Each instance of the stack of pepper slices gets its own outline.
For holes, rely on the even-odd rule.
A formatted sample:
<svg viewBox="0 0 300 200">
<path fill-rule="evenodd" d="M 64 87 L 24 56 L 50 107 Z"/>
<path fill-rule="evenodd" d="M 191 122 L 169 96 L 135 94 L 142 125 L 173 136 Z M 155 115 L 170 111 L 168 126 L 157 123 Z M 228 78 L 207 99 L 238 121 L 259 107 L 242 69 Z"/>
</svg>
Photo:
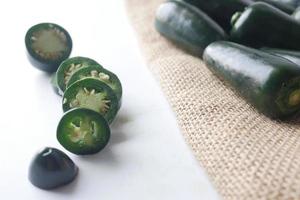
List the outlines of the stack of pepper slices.
<svg viewBox="0 0 300 200">
<path fill-rule="evenodd" d="M 209 70 L 227 83 L 260 112 L 273 119 L 286 119 L 296 114 L 300 109 L 300 8 L 296 9 L 300 4 L 300 0 L 262 0 L 258 1 L 248 0 L 170 0 L 161 4 L 158 9 L 156 14 L 155 25 L 157 31 L 177 45 L 190 53 L 203 59 Z"/>
<path fill-rule="evenodd" d="M 57 138 L 60 144 L 67 150 L 78 155 L 96 154 L 106 146 L 110 138 L 110 125 L 115 118 L 117 113 L 121 106 L 122 90 L 122 86 L 120 81 L 114 73 L 106 69 L 93 59 L 82 57 L 77 57 L 69 58 L 72 48 L 72 41 L 68 32 L 59 25 L 51 23 L 43 23 L 34 26 L 29 29 L 26 35 L 25 40 L 29 60 L 36 68 L 49 73 L 53 73 L 51 83 L 56 93 L 62 96 L 62 107 L 65 112 L 58 125 L 57 130 Z M 36 186 L 43 189 L 52 189 L 71 182 L 77 176 L 78 168 L 68 156 L 58 149 L 47 147 L 34 157 L 29 170 L 29 180 Z"/>
</svg>

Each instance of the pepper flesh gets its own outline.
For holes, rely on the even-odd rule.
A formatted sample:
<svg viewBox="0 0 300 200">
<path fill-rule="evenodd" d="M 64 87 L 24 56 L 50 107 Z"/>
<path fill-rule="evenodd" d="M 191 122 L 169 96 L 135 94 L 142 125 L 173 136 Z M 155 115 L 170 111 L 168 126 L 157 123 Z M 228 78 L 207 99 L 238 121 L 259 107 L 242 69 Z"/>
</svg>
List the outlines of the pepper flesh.
<svg viewBox="0 0 300 200">
<path fill-rule="evenodd" d="M 237 92 L 262 113 L 272 118 L 284 118 L 292 115 L 300 109 L 300 103 L 298 97 L 300 86 L 300 68 L 295 64 L 283 58 L 276 56 L 254 49 L 233 43 L 224 41 L 222 42 L 216 42 L 208 46 L 204 54 L 204 60 L 208 68 L 215 74 L 220 77 L 232 86 Z"/>
</svg>

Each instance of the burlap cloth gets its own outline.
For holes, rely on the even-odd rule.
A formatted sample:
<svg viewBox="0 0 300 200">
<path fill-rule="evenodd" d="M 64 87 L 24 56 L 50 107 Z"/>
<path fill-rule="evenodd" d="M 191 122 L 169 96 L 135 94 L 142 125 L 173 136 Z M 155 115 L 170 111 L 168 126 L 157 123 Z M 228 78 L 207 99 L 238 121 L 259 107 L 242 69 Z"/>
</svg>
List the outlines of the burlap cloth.
<svg viewBox="0 0 300 200">
<path fill-rule="evenodd" d="M 296 119 L 291 122 L 281 122 L 270 119 L 258 113 L 253 107 L 249 105 L 230 88 L 212 74 L 208 70 L 200 59 L 189 55 L 177 48 L 156 32 L 153 23 L 156 8 L 163 0 L 126 0 L 128 14 L 134 28 L 149 68 L 158 80 L 166 97 L 176 114 L 177 120 L 183 134 L 201 165 L 205 169 L 216 188 L 223 198 L 228 200 L 237 199 L 300 199 L 300 123 Z"/>
</svg>

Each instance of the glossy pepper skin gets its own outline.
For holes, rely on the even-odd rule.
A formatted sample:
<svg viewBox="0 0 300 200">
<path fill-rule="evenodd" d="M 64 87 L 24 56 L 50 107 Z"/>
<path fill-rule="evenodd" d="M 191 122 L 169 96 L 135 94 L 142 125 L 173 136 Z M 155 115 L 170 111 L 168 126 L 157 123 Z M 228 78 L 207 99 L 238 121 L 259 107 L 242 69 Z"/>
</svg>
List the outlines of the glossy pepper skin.
<svg viewBox="0 0 300 200">
<path fill-rule="evenodd" d="M 276 8 L 268 4 L 261 2 L 257 2 L 252 5 L 246 9 L 243 13 L 236 13 L 232 19 L 233 27 L 231 31 L 231 40 L 238 43 L 257 48 L 266 47 L 278 48 L 287 49 L 300 50 L 300 24 L 290 16 Z"/>
<path fill-rule="evenodd" d="M 57 95 L 62 96 L 63 96 L 63 92 L 60 91 L 62 90 L 60 90 L 57 82 L 57 78 L 56 73 L 53 73 L 51 76 L 50 82 L 53 90 Z"/>
<path fill-rule="evenodd" d="M 300 0 L 276 0 L 274 1 L 279 1 L 280 2 L 294 7 L 295 8 L 299 6 L 300 6 Z"/>
<path fill-rule="evenodd" d="M 266 48 L 262 48 L 261 50 L 274 55 L 282 57 L 296 64 L 300 67 L 300 53 L 299 51 L 295 51 L 279 49 Z"/>
<path fill-rule="evenodd" d="M 182 48 L 183 48 L 196 56 L 201 57 L 206 46 L 207 46 L 212 42 L 220 40 L 224 40 L 227 36 L 223 29 L 216 23 L 204 13 L 195 7 L 187 3 L 179 1 L 169 1 L 160 5 L 156 13 L 155 24 L 156 30 L 164 36 L 169 39 Z"/>
<path fill-rule="evenodd" d="M 238 11 L 242 11 L 254 1 L 250 0 L 180 0 L 190 4 L 191 4 L 195 6 L 204 12 L 219 24 L 224 30 L 229 31 L 230 31 L 231 27 L 230 21 L 233 14 Z"/>
<path fill-rule="evenodd" d="M 300 0 L 269 0 L 267 1 L 279 3 L 290 6 L 291 7 L 295 8 L 299 6 L 300 6 Z M 258 1 L 260 0 L 255 0 Z"/>
<path fill-rule="evenodd" d="M 283 1 L 285 0 L 254 0 L 254 2 L 264 2 L 269 4 L 275 7 L 288 14 L 292 14 L 294 12 L 295 8 L 295 7 L 290 4 L 289 4 L 285 2 Z"/>
<path fill-rule="evenodd" d="M 67 184 L 73 181 L 76 177 L 78 173 L 78 168 L 70 158 L 66 154 L 59 150 L 51 147 L 46 147 L 39 153 L 34 157 L 30 165 L 29 172 L 29 179 L 32 184 L 39 188 L 47 190 L 53 189 Z"/>
<path fill-rule="evenodd" d="M 230 42 L 220 41 L 209 45 L 205 50 L 203 58 L 207 66 L 211 71 L 230 85 L 243 97 L 259 111 L 272 118 L 284 118 L 292 115 L 300 109 L 300 68 L 293 63 L 283 58 L 276 56 L 267 53 Z"/>
<path fill-rule="evenodd" d="M 300 7 L 298 7 L 294 12 L 292 15 L 293 18 L 299 22 L 300 22 Z"/>
</svg>

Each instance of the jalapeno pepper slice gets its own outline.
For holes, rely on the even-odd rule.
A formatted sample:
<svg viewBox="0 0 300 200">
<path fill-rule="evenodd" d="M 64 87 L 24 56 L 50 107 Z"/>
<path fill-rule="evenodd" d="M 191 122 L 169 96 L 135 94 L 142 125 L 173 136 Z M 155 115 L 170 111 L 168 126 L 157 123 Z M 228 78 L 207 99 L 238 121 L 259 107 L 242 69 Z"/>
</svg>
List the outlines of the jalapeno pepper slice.
<svg viewBox="0 0 300 200">
<path fill-rule="evenodd" d="M 116 115 L 118 110 L 118 101 L 117 97 L 111 88 L 107 85 L 101 81 L 93 78 L 86 78 L 76 82 L 66 89 L 63 98 L 63 108 L 64 112 L 65 112 L 73 108 L 78 107 L 87 108 L 95 111 L 103 115 L 106 120 L 110 123 L 112 122 Z"/>
<path fill-rule="evenodd" d="M 26 34 L 25 39 L 25 43 L 28 54 L 29 61 L 33 64 L 32 65 L 41 70 L 47 72 L 55 72 L 61 63 L 63 61 L 68 58 L 71 52 L 72 48 L 72 40 L 69 34 L 65 29 L 60 26 L 56 24 L 50 23 L 42 23 L 34 26 L 29 29 Z"/>
<path fill-rule="evenodd" d="M 115 93 L 120 103 L 122 95 L 122 87 L 121 83 L 119 79 L 115 74 L 108 70 L 103 68 L 99 68 L 96 66 L 93 66 L 89 67 L 80 69 L 73 74 L 70 79 L 68 83 L 67 82 L 67 87 L 68 87 L 72 84 L 77 81 L 85 78 L 90 77 L 97 79 L 107 84 Z"/>
<path fill-rule="evenodd" d="M 28 177 L 31 183 L 37 187 L 48 190 L 62 186 L 67 184 L 73 181 L 76 177 L 78 173 L 78 168 L 70 158 L 66 154 L 59 150 L 51 147 L 46 147 L 40 152 L 36 155 L 34 157 L 30 164 Z"/>
<path fill-rule="evenodd" d="M 75 108 L 65 113 L 65 114 L 60 121 L 57 130 L 57 138 L 59 142 L 64 148 L 73 153 L 79 155 L 95 154 L 104 148 L 107 144 L 109 140 L 110 136 L 110 129 L 108 124 L 104 117 L 98 113 L 92 110 L 83 108 Z"/>
<path fill-rule="evenodd" d="M 96 61 L 86 57 L 72 57 L 74 58 L 70 58 L 61 63 L 56 73 L 57 78 L 57 82 L 59 87 L 62 92 L 64 92 L 66 88 L 66 86 L 69 80 L 73 73 L 82 68 L 88 67 L 91 66 L 96 66 L 99 68 L 103 68 L 100 64 L 96 62 Z"/>
</svg>

